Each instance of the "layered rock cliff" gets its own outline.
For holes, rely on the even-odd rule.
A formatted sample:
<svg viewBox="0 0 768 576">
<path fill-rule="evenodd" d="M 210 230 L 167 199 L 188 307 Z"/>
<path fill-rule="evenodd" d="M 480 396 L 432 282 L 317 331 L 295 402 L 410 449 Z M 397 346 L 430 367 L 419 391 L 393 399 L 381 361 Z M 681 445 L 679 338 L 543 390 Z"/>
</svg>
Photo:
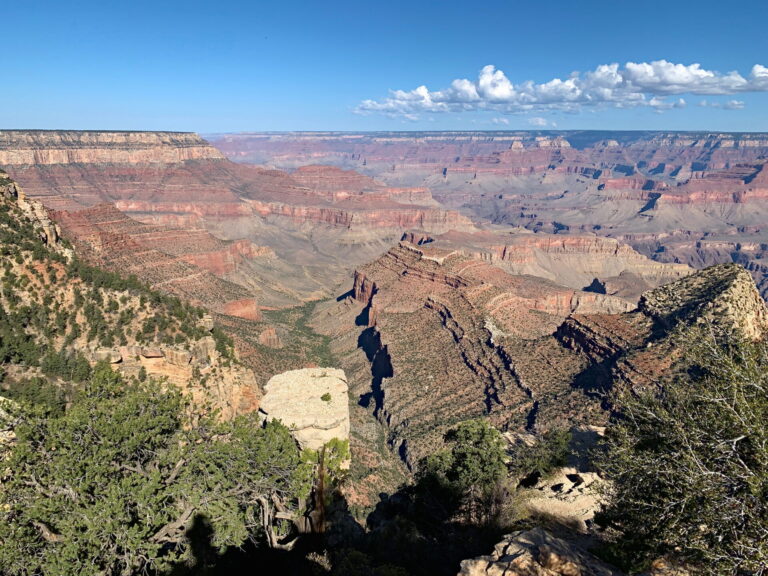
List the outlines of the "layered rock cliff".
<svg viewBox="0 0 768 576">
<path fill-rule="evenodd" d="M 599 404 L 571 385 L 575 377 L 588 366 L 590 359 L 579 350 L 562 345 L 553 335 L 567 318 L 593 314 L 608 318 L 632 311 L 636 304 L 613 295 L 568 288 L 539 277 L 512 274 L 500 259 L 470 253 L 455 248 L 456 237 L 412 233 L 405 236 L 417 243 L 404 241 L 376 261 L 356 271 L 350 294 L 361 310 L 354 322 L 362 328 L 357 342 L 370 363 L 368 390 L 359 392 L 363 402 L 389 430 L 389 443 L 411 467 L 440 442 L 440 435 L 456 421 L 485 415 L 500 427 L 544 429 L 556 422 L 601 419 Z M 578 261 L 579 256 L 588 263 L 593 256 L 588 249 L 579 253 L 575 245 L 558 243 L 552 238 L 553 251 L 565 250 Z M 684 268 L 669 267 L 659 278 L 677 278 L 690 272 Z M 624 250 L 611 242 L 612 252 L 603 259 L 618 258 Z M 647 287 L 660 280 L 646 277 Z M 594 248 L 590 241 L 581 246 Z"/>
<path fill-rule="evenodd" d="M 768 244 L 768 231 L 764 226 L 768 213 L 768 170 L 764 169 L 768 152 L 768 134 L 567 131 L 556 133 L 498 131 L 494 132 L 348 133 L 240 134 L 215 136 L 211 141 L 229 157 L 241 162 L 258 161 L 287 167 L 320 162 L 357 170 L 390 184 L 426 187 L 443 206 L 468 210 L 481 219 L 564 235 L 587 233 L 617 238 L 654 260 L 700 267 L 734 261 L 749 269 L 764 295 L 768 295 L 768 281 L 764 257 L 741 246 Z M 723 249 L 723 242 L 731 243 L 730 249 Z"/>
<path fill-rule="evenodd" d="M 154 288 L 177 295 L 189 301 L 206 306 L 220 312 L 258 320 L 259 308 L 255 294 L 242 286 L 226 281 L 222 277 L 237 270 L 245 261 L 268 257 L 272 251 L 246 241 L 226 242 L 216 238 L 203 229 L 173 229 L 141 223 L 128 217 L 110 204 L 101 204 L 91 208 L 75 211 L 53 211 L 52 216 L 58 223 L 64 235 L 73 243 L 80 254 L 94 264 L 125 274 L 134 274 Z"/>
<path fill-rule="evenodd" d="M 68 164 L 79 163 L 173 163 L 191 160 L 221 160 L 224 156 L 196 134 L 180 132 L 124 132 L 90 131 L 8 130 L 0 130 L 0 166 Z"/>
<path fill-rule="evenodd" d="M 136 262 L 157 260 L 150 250 L 167 252 L 168 240 L 174 233 L 180 245 L 193 248 L 184 254 L 172 253 L 175 258 L 171 266 L 150 266 L 158 287 L 171 286 L 171 290 L 202 294 L 200 301 L 226 312 L 206 296 L 203 284 L 210 284 L 229 301 L 243 301 L 255 294 L 265 306 L 284 306 L 329 296 L 352 269 L 378 255 L 407 228 L 416 227 L 440 233 L 454 228 L 470 231 L 474 227 L 467 217 L 439 206 L 425 187 L 386 185 L 360 173 L 324 166 L 303 167 L 291 173 L 269 168 L 240 165 L 229 162 L 197 135 L 184 133 L 40 131 L 8 131 L 0 133 L 0 168 L 4 164 L 29 195 L 71 222 L 80 221 L 75 227 L 99 242 L 116 244 L 105 237 L 106 224 L 98 234 L 85 231 L 96 207 L 108 203 L 133 219 L 157 227 L 175 229 L 137 255 Z M 202 240 L 201 230 L 233 242 L 224 252 L 194 251 L 193 244 Z M 197 277 L 195 270 L 202 268 L 205 273 Z M 231 283 L 225 290 L 220 280 Z M 255 317 L 250 305 L 248 317 Z M 74 213 L 89 209 L 79 217 Z M 226 310 L 239 308 L 233 303 Z"/>
</svg>

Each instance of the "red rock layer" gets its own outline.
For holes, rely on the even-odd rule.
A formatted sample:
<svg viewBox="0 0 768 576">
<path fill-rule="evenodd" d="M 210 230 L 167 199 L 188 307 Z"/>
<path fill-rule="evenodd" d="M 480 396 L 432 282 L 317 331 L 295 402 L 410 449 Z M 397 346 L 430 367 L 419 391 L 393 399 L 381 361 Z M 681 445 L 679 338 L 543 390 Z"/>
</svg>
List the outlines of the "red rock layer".
<svg viewBox="0 0 768 576">
<path fill-rule="evenodd" d="M 469 173 L 473 172 L 512 176 L 539 174 L 549 171 L 593 177 L 610 176 L 613 169 L 635 172 L 641 163 L 646 169 L 668 176 L 676 171 L 685 173 L 724 168 L 740 162 L 749 162 L 764 158 L 768 149 L 768 135 L 693 134 L 687 133 L 647 133 L 636 135 L 619 135 L 626 141 L 586 139 L 588 146 L 577 149 L 568 145 L 568 138 L 584 139 L 585 133 L 563 133 L 561 137 L 536 136 L 536 132 L 478 132 L 394 133 L 371 134 L 305 133 L 270 134 L 233 134 L 214 137 L 212 141 L 227 157 L 240 161 L 296 165 L 318 162 L 372 167 L 376 170 L 448 172 Z"/>
<path fill-rule="evenodd" d="M 312 166 L 299 169 L 294 174 L 222 161 L 216 150 L 187 161 L 179 150 L 194 150 L 194 145 L 184 146 L 185 138 L 192 142 L 205 143 L 194 135 L 181 135 L 181 144 L 163 134 L 139 134 L 135 142 L 125 134 L 124 141 L 114 145 L 107 145 L 106 136 L 91 140 L 91 133 L 52 133 L 59 136 L 20 133 L 16 141 L 0 141 L 0 150 L 10 162 L 21 154 L 22 160 L 11 164 L 9 170 L 30 196 L 40 199 L 47 207 L 59 210 L 73 210 L 106 202 L 114 203 L 119 209 L 143 221 L 175 225 L 204 224 L 206 220 L 224 220 L 258 215 L 284 217 L 294 223 L 323 224 L 348 228 L 358 226 L 368 229 L 420 227 L 442 231 L 452 227 L 471 228 L 471 221 L 457 213 L 438 208 L 427 188 L 395 188 L 386 186 L 358 173 L 325 166 Z M 36 154 L 49 155 L 34 165 L 35 157 L 24 157 L 28 138 Z M 56 145 L 70 154 L 58 157 Z M 82 150 L 88 150 L 90 155 L 80 155 Z M 144 145 L 140 136 L 151 141 Z"/>
<path fill-rule="evenodd" d="M 254 298 L 247 290 L 217 277 L 234 270 L 246 259 L 256 258 L 266 253 L 263 249 L 245 241 L 230 243 L 215 238 L 203 230 L 178 230 L 146 225 L 131 219 L 111 205 L 102 204 L 91 208 L 70 212 L 53 212 L 52 216 L 60 226 L 63 235 L 72 241 L 79 253 L 92 262 L 126 274 L 134 274 L 152 286 L 181 296 L 193 302 L 201 303 L 223 313 L 243 313 L 243 317 L 251 319 L 258 318 L 258 307 Z M 234 300 L 237 304 L 229 306 Z"/>
</svg>

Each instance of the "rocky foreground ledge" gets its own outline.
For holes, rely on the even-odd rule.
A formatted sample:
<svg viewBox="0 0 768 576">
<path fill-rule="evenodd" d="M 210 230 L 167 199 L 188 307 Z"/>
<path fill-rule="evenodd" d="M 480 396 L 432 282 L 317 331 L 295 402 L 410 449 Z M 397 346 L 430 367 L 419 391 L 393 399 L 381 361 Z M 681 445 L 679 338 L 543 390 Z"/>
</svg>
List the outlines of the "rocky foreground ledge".
<svg viewBox="0 0 768 576">
<path fill-rule="evenodd" d="M 459 576 L 623 576 L 620 572 L 573 544 L 554 536 L 540 527 L 531 530 L 515 532 L 505 537 L 494 549 L 491 555 L 462 561 Z"/>
</svg>

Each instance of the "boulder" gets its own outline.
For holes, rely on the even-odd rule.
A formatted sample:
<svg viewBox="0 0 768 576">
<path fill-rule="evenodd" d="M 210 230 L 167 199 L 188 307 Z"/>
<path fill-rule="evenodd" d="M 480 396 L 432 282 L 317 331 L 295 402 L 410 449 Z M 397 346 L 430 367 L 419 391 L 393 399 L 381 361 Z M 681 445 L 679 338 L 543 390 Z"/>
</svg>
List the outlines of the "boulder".
<svg viewBox="0 0 768 576">
<path fill-rule="evenodd" d="M 302 449 L 318 449 L 333 438 L 348 440 L 350 429 L 347 380 L 343 370 L 331 368 L 308 368 L 289 371 L 272 377 L 265 387 L 265 393 L 259 408 L 267 420 L 277 419 L 290 428 Z"/>
<path fill-rule="evenodd" d="M 165 355 L 163 351 L 159 348 L 151 347 L 146 347 L 141 349 L 141 355 L 145 358 L 163 358 Z"/>
</svg>

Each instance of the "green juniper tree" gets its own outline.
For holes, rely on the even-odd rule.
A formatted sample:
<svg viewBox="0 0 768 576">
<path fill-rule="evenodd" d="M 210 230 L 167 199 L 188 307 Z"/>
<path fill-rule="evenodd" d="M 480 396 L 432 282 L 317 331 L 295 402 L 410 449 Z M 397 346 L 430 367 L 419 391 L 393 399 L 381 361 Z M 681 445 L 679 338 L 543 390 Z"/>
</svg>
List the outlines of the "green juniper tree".
<svg viewBox="0 0 768 576">
<path fill-rule="evenodd" d="M 436 453 L 426 458 L 421 467 L 418 480 L 420 488 L 436 496 L 436 502 L 444 504 L 447 510 L 459 506 L 463 511 L 466 519 L 471 523 L 479 523 L 486 522 L 494 516 L 495 511 L 492 505 L 495 494 L 501 482 L 506 478 L 507 472 L 505 461 L 505 444 L 501 434 L 486 421 L 477 419 L 461 422 L 456 428 L 449 431 L 444 438 L 451 443 L 450 448 Z"/>
<path fill-rule="evenodd" d="M 34 411 L 15 415 L 17 441 L 3 467 L 3 488 L 0 492 L 0 573 L 11 575 L 43 574 L 47 576 L 82 575 L 106 576 L 162 570 L 189 558 L 186 532 L 196 519 L 204 519 L 212 529 L 211 545 L 219 551 L 257 537 L 276 547 L 287 534 L 287 520 L 302 507 L 310 488 L 313 467 L 303 461 L 289 430 L 276 421 L 262 428 L 255 415 L 241 417 L 227 424 L 203 418 L 190 419 L 183 396 L 174 388 L 151 381 L 127 383 L 107 365 L 98 365 L 92 378 L 70 408 L 59 417 L 48 417 Z"/>
</svg>

